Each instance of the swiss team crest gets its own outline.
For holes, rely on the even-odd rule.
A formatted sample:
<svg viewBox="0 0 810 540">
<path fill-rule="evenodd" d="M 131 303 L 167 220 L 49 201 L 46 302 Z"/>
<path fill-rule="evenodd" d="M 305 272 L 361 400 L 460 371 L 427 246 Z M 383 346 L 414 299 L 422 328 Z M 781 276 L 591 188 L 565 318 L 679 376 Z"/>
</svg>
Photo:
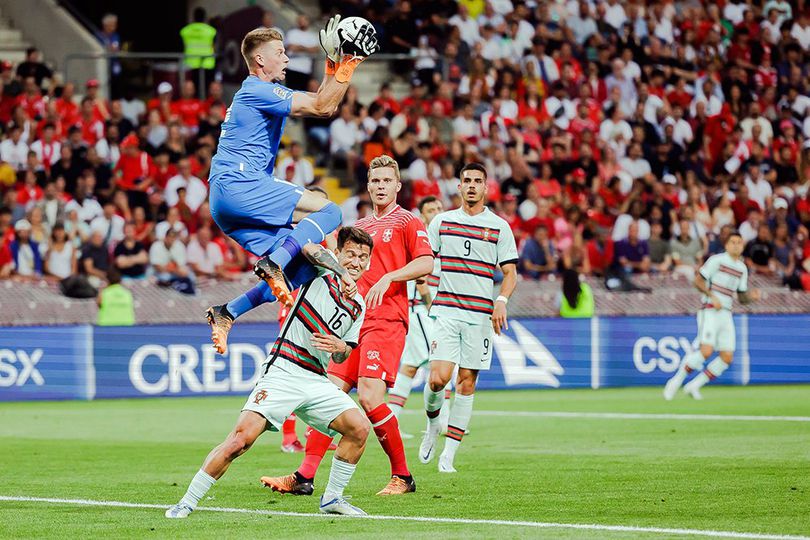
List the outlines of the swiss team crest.
<svg viewBox="0 0 810 540">
<path fill-rule="evenodd" d="M 383 233 L 382 238 L 383 242 L 390 242 L 392 238 L 393 233 L 392 229 L 385 229 Z"/>
<path fill-rule="evenodd" d="M 367 351 L 367 359 L 370 360 L 380 360 L 380 355 L 379 351 L 375 350 L 371 350 Z"/>
<path fill-rule="evenodd" d="M 268 394 L 265 390 L 262 390 L 255 394 L 254 401 L 253 399 L 254 403 L 258 405 L 262 401 L 267 398 Z"/>
</svg>

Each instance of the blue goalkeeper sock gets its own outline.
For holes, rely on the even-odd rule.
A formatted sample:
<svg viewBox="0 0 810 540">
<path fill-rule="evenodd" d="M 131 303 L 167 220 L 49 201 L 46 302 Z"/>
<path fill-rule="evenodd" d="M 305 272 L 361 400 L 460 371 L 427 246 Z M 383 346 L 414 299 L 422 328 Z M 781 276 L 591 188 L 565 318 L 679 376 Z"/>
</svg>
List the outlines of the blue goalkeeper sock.
<svg viewBox="0 0 810 540">
<path fill-rule="evenodd" d="M 330 202 L 320 210 L 312 213 L 299 222 L 281 246 L 269 254 L 269 259 L 283 269 L 301 252 L 302 247 L 308 243 L 319 244 L 325 239 L 326 235 L 337 229 L 341 222 L 342 218 L 341 212 L 338 206 Z"/>
<path fill-rule="evenodd" d="M 276 301 L 276 297 L 272 293 L 266 282 L 260 281 L 251 289 L 245 293 L 227 303 L 226 307 L 235 319 L 247 312 L 257 307 L 262 304 Z"/>
</svg>

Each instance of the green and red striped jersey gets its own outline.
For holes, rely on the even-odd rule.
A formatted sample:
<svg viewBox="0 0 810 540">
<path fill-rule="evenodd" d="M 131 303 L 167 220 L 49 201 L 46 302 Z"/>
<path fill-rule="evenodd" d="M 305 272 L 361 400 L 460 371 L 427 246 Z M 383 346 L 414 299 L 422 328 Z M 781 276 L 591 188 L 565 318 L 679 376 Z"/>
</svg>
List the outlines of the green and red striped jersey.
<svg viewBox="0 0 810 540">
<path fill-rule="evenodd" d="M 429 227 L 428 234 L 432 247 L 440 262 L 440 272 L 438 288 L 433 301 L 430 314 L 464 321 L 474 324 L 483 324 L 490 319 L 493 309 L 493 286 L 495 273 L 498 266 L 517 263 L 518 257 L 515 240 L 508 223 L 487 209 L 475 216 L 468 215 L 462 208 L 436 215 Z"/>
</svg>

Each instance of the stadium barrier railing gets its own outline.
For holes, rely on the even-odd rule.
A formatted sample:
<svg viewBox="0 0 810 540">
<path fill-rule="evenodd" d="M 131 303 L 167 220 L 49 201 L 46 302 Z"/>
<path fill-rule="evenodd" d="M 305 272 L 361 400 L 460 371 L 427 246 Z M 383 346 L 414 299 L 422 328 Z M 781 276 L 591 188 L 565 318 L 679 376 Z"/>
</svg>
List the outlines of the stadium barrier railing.
<svg viewBox="0 0 810 540">
<path fill-rule="evenodd" d="M 209 342 L 209 329 L 203 325 L 165 325 L 122 327 L 95 327 L 87 325 L 52 327 L 0 328 L 0 401 L 9 401 L 247 394 L 261 373 L 269 348 L 278 332 L 277 323 L 244 323 L 234 327 L 227 356 L 216 355 Z M 695 317 L 676 316 L 672 317 L 602 317 L 590 319 L 523 319 L 511 321 L 509 330 L 494 339 L 492 370 L 480 373 L 479 389 L 592 388 L 663 385 L 675 370 L 683 356 L 697 347 Z M 736 315 L 737 349 L 735 363 L 716 384 L 769 384 L 810 383 L 810 340 L 805 329 L 810 328 L 810 315 Z M 414 382 L 415 390 L 424 384 L 424 375 L 421 371 Z"/>
</svg>

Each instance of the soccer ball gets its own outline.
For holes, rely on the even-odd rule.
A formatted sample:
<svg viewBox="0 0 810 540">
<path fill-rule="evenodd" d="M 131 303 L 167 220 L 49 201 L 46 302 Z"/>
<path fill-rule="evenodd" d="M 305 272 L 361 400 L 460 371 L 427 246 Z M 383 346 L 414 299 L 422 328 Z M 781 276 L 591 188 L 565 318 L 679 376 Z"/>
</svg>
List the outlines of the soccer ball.
<svg viewBox="0 0 810 540">
<path fill-rule="evenodd" d="M 340 44 L 340 51 L 342 55 L 368 56 L 373 53 L 379 48 L 376 43 L 376 32 L 372 24 L 366 19 L 362 17 L 348 17 L 340 21 L 338 25 L 337 33 Z M 358 35 L 362 32 L 367 32 L 369 27 L 374 34 L 372 40 L 364 42 L 357 39 Z M 374 45 L 372 49 L 368 49 L 370 45 Z"/>
</svg>

